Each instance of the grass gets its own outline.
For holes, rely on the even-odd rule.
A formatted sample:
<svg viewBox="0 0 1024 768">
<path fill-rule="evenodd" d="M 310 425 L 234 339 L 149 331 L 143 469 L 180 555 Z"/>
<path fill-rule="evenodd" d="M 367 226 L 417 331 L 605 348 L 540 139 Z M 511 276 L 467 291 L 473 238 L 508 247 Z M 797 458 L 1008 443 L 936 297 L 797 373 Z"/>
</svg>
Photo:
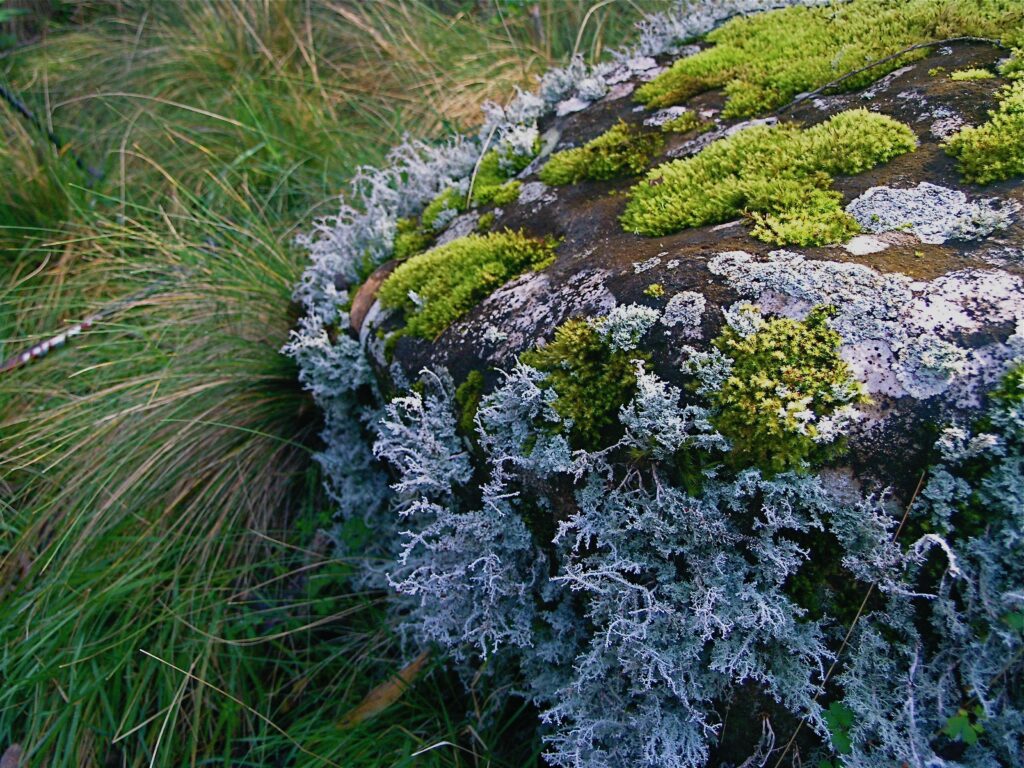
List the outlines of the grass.
<svg viewBox="0 0 1024 768">
<path fill-rule="evenodd" d="M 0 32 L 22 36 L 20 45 L 1 54 L 0 79 L 67 143 L 61 154 L 9 108 L 0 112 L 0 175 L 11 182 L 0 188 L 0 358 L 41 340 L 96 311 L 115 308 L 86 333 L 46 358 L 0 378 L 0 752 L 20 744 L 25 766 L 528 765 L 538 749 L 517 713 L 484 722 L 481 689 L 468 699 L 436 660 L 390 708 L 363 723 L 337 727 L 365 696 L 416 655 L 401 648 L 385 618 L 382 595 L 351 593 L 343 578 L 352 565 L 333 556 L 313 532 L 330 520 L 314 462 L 318 416 L 279 350 L 298 312 L 289 297 L 306 259 L 291 240 L 317 213 L 328 213 L 354 165 L 377 161 L 406 128 L 429 134 L 473 122 L 482 98 L 502 99 L 573 48 L 588 3 L 541 2 L 536 21 L 527 10 L 483 11 L 471 3 L 379 2 L 371 4 L 94 2 L 63 3 L 58 19 L 18 17 Z M 594 56 L 626 31 L 635 3 L 596 11 L 579 39 L 580 51 Z M 72 151 L 104 174 L 98 181 L 74 166 Z"/>
</svg>

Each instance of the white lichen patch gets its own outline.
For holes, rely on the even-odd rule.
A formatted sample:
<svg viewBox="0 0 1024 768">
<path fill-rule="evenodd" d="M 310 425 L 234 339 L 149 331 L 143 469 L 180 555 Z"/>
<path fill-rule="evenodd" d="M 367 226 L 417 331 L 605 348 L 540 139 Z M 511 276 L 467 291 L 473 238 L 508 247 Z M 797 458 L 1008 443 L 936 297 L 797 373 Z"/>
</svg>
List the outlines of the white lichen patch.
<svg viewBox="0 0 1024 768">
<path fill-rule="evenodd" d="M 922 181 L 917 187 L 902 189 L 882 186 L 871 188 L 848 205 L 847 210 L 865 231 L 876 234 L 891 231 L 912 231 L 923 243 L 942 244 L 950 240 L 973 240 L 982 238 L 1011 225 L 1020 206 L 1014 202 L 990 198 L 972 202 L 963 192 Z"/>
<path fill-rule="evenodd" d="M 476 229 L 479 223 L 480 215 L 479 211 L 470 211 L 454 218 L 442 234 L 437 238 L 436 245 L 440 246 L 473 233 Z"/>
<path fill-rule="evenodd" d="M 730 287 L 757 302 L 762 311 L 802 319 L 815 305 L 834 305 L 838 314 L 829 322 L 843 339 L 841 354 L 871 394 L 925 398 L 942 395 L 962 408 L 978 403 L 978 390 L 986 388 L 1005 370 L 1014 353 L 1008 342 L 984 339 L 969 344 L 964 337 L 1024 321 L 1024 279 L 998 269 L 955 271 L 931 281 L 915 281 L 900 273 L 882 274 L 862 264 L 809 260 L 794 252 L 776 251 L 763 260 L 741 251 L 723 253 L 708 261 L 711 271 L 728 279 Z"/>
<path fill-rule="evenodd" d="M 876 237 L 868 235 L 859 235 L 854 237 L 843 246 L 844 249 L 853 255 L 860 256 L 881 252 L 890 247 L 888 243 Z"/>
<path fill-rule="evenodd" d="M 653 257 L 643 261 L 633 263 L 633 268 L 634 274 L 639 274 L 655 268 L 661 264 L 661 259 L 658 257 Z"/>
<path fill-rule="evenodd" d="M 531 181 L 522 184 L 518 201 L 522 205 L 527 205 L 535 203 L 547 204 L 556 200 L 557 196 L 547 185 L 539 181 Z"/>
<path fill-rule="evenodd" d="M 556 107 L 556 115 L 560 117 L 584 110 L 588 107 L 590 102 L 574 96 L 558 103 Z"/>
<path fill-rule="evenodd" d="M 659 110 L 649 117 L 644 120 L 644 125 L 648 127 L 659 127 L 670 121 L 675 119 L 689 111 L 687 107 L 683 106 L 674 106 Z"/>
<path fill-rule="evenodd" d="M 469 319 L 458 322 L 452 328 L 453 337 L 471 341 L 479 357 L 498 365 L 509 365 L 515 357 L 570 317 L 606 315 L 616 306 L 616 299 L 604 285 L 609 273 L 603 270 L 583 270 L 556 284 L 547 273 L 529 272 L 508 283 L 483 301 L 478 308 L 478 315 L 485 322 L 483 334 L 479 321 Z"/>
<path fill-rule="evenodd" d="M 668 302 L 665 308 L 660 323 L 668 327 L 677 329 L 681 336 L 685 338 L 695 338 L 701 336 L 701 326 L 707 303 L 706 299 L 702 294 L 692 291 L 684 291 L 674 295 Z"/>
</svg>

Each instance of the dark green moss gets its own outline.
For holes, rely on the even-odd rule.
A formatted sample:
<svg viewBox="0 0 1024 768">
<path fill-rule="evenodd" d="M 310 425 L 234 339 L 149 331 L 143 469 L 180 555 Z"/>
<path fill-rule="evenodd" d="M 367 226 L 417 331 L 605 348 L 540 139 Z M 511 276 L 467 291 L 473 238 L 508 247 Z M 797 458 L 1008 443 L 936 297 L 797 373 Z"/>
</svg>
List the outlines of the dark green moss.
<svg viewBox="0 0 1024 768">
<path fill-rule="evenodd" d="M 404 260 L 429 248 L 435 238 L 434 233 L 428 229 L 421 228 L 415 218 L 404 218 L 397 221 L 393 252 L 393 259 Z"/>
<path fill-rule="evenodd" d="M 620 408 L 629 402 L 636 390 L 634 359 L 648 359 L 647 354 L 614 350 L 587 320 L 576 319 L 566 322 L 557 329 L 553 340 L 544 346 L 525 353 L 520 357 L 523 362 L 548 374 L 546 384 L 558 394 L 553 407 L 560 416 L 572 422 L 568 437 L 572 447 L 595 450 L 615 442 L 623 433 L 618 417 Z"/>
<path fill-rule="evenodd" d="M 475 419 L 483 393 L 484 377 L 480 370 L 471 370 L 464 382 L 457 387 L 454 398 L 458 414 L 458 424 L 460 429 L 464 434 L 472 436 L 476 434 Z"/>
<path fill-rule="evenodd" d="M 662 149 L 664 141 L 658 134 L 648 133 L 620 121 L 600 136 L 581 147 L 565 150 L 552 156 L 541 170 L 539 176 L 544 183 L 552 185 L 563 185 L 575 183 L 586 179 L 602 180 L 643 173 L 649 165 L 653 156 Z"/>
<path fill-rule="evenodd" d="M 713 419 L 716 428 L 729 440 L 732 447 L 726 462 L 735 467 L 755 466 L 772 473 L 801 468 L 833 458 L 842 446 L 815 442 L 818 432 L 814 422 L 835 413 L 839 407 L 866 400 L 862 388 L 839 355 L 840 337 L 825 322 L 836 310 L 817 306 L 803 322 L 785 318 L 768 320 L 755 332 L 745 337 L 729 327 L 713 342 L 716 348 L 733 360 L 732 372 L 722 387 L 710 396 L 717 412 Z"/>
</svg>

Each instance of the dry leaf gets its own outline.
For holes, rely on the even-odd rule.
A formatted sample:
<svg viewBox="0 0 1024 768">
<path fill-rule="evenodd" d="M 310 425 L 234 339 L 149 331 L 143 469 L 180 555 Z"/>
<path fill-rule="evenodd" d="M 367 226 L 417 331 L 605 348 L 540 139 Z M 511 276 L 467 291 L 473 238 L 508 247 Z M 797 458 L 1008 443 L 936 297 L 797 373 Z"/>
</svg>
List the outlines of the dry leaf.
<svg viewBox="0 0 1024 768">
<path fill-rule="evenodd" d="M 351 728 L 379 714 L 399 699 L 412 682 L 418 675 L 430 657 L 430 651 L 424 651 L 415 659 L 386 681 L 373 689 L 365 696 L 361 703 L 342 717 L 338 724 L 339 728 Z"/>
</svg>

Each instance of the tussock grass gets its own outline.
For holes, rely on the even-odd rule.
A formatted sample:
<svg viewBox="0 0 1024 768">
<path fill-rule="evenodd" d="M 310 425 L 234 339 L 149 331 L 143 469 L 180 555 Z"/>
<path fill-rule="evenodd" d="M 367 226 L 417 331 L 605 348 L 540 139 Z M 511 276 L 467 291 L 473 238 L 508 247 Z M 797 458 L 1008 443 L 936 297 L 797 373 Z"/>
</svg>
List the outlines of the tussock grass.
<svg viewBox="0 0 1024 768">
<path fill-rule="evenodd" d="M 314 463 L 318 417 L 280 349 L 297 314 L 289 296 L 306 258 L 290 244 L 314 214 L 327 212 L 356 164 L 376 161 L 405 130 L 425 136 L 477 120 L 480 99 L 504 97 L 575 47 L 591 56 L 626 32 L 639 4 L 626 2 L 599 9 L 578 36 L 588 2 L 541 1 L 537 15 L 449 2 L 213 2 L 145 3 L 84 0 L 60 5 L 56 18 L 18 19 L 21 47 L 0 56 L 0 79 L 67 143 L 62 155 L 8 108 L 0 108 L 0 177 L 17 182 L 0 185 L 0 358 L 101 310 L 115 309 L 70 345 L 0 379 L 0 751 L 20 743 L 27 766 L 526 765 L 536 760 L 537 744 L 517 729 L 519 713 L 483 723 L 481 699 L 463 697 L 457 684 L 433 661 L 391 708 L 354 727 L 336 727 L 367 694 L 410 660 L 385 622 L 382 595 L 354 594 L 343 585 L 351 563 L 335 559 L 314 530 L 330 521 Z M 97 181 L 74 166 L 71 150 L 105 174 Z"/>
</svg>

